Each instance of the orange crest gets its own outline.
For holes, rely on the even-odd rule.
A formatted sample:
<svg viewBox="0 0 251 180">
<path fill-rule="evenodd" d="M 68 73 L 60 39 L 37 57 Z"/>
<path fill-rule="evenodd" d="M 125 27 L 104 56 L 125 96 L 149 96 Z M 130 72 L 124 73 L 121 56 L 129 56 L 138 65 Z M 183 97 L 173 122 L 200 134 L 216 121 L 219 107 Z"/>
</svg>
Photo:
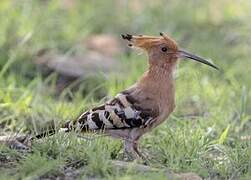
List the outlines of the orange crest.
<svg viewBox="0 0 251 180">
<path fill-rule="evenodd" d="M 171 49 L 175 51 L 178 49 L 178 46 L 176 42 L 167 35 L 161 32 L 159 37 L 155 36 L 150 36 L 142 35 L 134 36 L 129 34 L 123 35 L 122 34 L 122 38 L 127 40 L 130 42 L 129 46 L 133 46 L 143 48 L 141 49 L 146 49 L 146 50 L 155 45 L 165 44 Z"/>
</svg>

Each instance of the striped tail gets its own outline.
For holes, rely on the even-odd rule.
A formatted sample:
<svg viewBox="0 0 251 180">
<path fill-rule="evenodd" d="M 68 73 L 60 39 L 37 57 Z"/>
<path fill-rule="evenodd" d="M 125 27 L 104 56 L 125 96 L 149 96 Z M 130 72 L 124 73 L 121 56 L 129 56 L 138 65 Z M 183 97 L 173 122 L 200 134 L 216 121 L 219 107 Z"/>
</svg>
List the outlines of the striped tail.
<svg viewBox="0 0 251 180">
<path fill-rule="evenodd" d="M 71 121 L 67 121 L 60 129 L 53 128 L 47 131 L 46 131 L 34 136 L 32 139 L 42 139 L 42 138 L 51 136 L 57 133 L 58 132 L 69 132 L 74 129 L 71 127 L 71 123 L 72 123 Z"/>
</svg>

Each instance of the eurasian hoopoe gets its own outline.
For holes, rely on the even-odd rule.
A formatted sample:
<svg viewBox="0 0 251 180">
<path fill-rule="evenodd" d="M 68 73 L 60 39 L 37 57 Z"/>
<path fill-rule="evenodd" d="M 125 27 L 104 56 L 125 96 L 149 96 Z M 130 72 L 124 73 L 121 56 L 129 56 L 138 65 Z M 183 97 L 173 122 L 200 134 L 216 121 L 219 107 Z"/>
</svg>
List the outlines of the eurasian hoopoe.
<svg viewBox="0 0 251 180">
<path fill-rule="evenodd" d="M 166 35 L 160 32 L 160 37 L 146 36 L 135 36 L 127 34 L 121 37 L 129 42 L 129 46 L 141 48 L 147 52 L 149 60 L 149 68 L 139 80 L 132 86 L 116 95 L 115 98 L 102 105 L 85 112 L 79 116 L 76 120 L 67 123 L 60 129 L 66 132 L 74 130 L 78 130 L 83 132 L 88 131 L 96 131 L 100 130 L 105 133 L 117 138 L 122 138 L 124 141 L 125 152 L 140 156 L 138 149 L 138 141 L 141 136 L 166 120 L 175 107 L 175 98 L 174 73 L 178 59 L 179 58 L 188 58 L 208 65 L 218 70 L 216 66 L 200 57 L 179 49 L 176 42 Z M 37 135 L 38 138 L 43 136 Z"/>
</svg>

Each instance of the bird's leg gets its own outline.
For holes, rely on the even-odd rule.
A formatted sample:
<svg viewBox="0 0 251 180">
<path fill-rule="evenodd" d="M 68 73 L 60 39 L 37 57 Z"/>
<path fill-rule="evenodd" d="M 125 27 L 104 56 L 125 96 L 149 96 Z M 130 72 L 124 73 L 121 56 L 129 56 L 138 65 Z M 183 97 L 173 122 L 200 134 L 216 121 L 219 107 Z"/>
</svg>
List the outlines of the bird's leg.
<svg viewBox="0 0 251 180">
<path fill-rule="evenodd" d="M 138 156 L 139 157 L 143 159 L 144 159 L 144 156 L 139 152 L 138 147 L 138 141 L 133 141 L 133 149 L 134 151 Z"/>
<path fill-rule="evenodd" d="M 131 142 L 133 143 L 132 146 L 133 146 L 133 150 L 137 155 L 137 157 L 144 161 L 144 164 L 148 164 L 149 163 L 149 159 L 146 157 L 148 157 L 147 153 L 146 153 L 139 151 L 138 146 L 140 137 L 145 133 L 147 129 L 137 128 L 139 129 L 134 129 L 130 132 L 130 136 L 132 140 Z"/>
<path fill-rule="evenodd" d="M 127 160 L 133 160 L 141 158 L 139 159 L 147 160 L 138 149 L 138 142 L 140 137 L 145 133 L 144 129 L 135 128 L 135 129 L 128 130 L 130 129 L 124 130 L 108 130 L 105 132 L 109 134 L 113 137 L 116 138 L 120 138 L 124 140 L 124 158 Z"/>
<path fill-rule="evenodd" d="M 141 129 L 138 128 L 136 129 L 137 128 L 133 129 L 129 132 L 129 138 L 125 139 L 124 140 L 124 149 L 125 155 L 129 155 L 131 157 L 129 158 L 130 160 L 135 159 L 139 159 L 146 160 L 146 159 L 138 149 L 138 145 L 139 139 L 144 133 L 145 132 Z"/>
<path fill-rule="evenodd" d="M 106 133 L 110 135 L 114 138 L 116 138 L 123 139 L 124 141 L 124 150 L 123 155 L 125 160 L 133 160 L 138 158 L 137 153 L 134 151 L 134 147 L 132 138 L 130 136 L 131 130 L 127 129 L 128 130 L 106 130 Z"/>
<path fill-rule="evenodd" d="M 138 156 L 139 157 L 140 157 L 141 161 L 142 159 L 145 165 L 149 164 L 149 159 L 147 157 L 146 153 L 141 153 L 138 148 L 138 141 L 134 141 L 133 143 L 133 147 L 134 151 Z"/>
<path fill-rule="evenodd" d="M 138 154 L 135 150 L 135 143 L 130 139 L 125 139 L 124 142 L 124 158 L 127 160 L 133 160 L 138 158 Z"/>
<path fill-rule="evenodd" d="M 143 154 L 138 150 L 138 140 L 128 140 L 128 139 L 124 141 L 124 159 L 129 161 L 136 160 L 146 165 L 149 164 L 149 159 Z"/>
</svg>

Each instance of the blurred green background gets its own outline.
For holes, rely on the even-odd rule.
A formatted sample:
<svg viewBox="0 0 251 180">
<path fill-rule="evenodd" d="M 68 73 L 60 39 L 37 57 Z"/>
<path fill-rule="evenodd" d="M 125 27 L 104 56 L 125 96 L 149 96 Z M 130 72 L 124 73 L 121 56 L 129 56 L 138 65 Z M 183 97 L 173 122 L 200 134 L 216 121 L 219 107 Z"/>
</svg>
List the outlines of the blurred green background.
<svg viewBox="0 0 251 180">
<path fill-rule="evenodd" d="M 180 47 L 210 59 L 221 68 L 223 72 L 217 72 L 203 65 L 187 61 L 180 62 L 176 75 L 176 109 L 172 116 L 161 126 L 145 137 L 142 143 L 142 148 L 148 150 L 151 166 L 167 167 L 177 172 L 194 172 L 205 178 L 220 178 L 224 179 L 235 178 L 251 178 L 251 147 L 250 143 L 251 127 L 251 103 L 250 99 L 251 75 L 251 1 L 239 0 L 210 0 L 206 1 L 192 0 L 154 0 L 117 0 L 95 1 L 65 0 L 1 0 L 0 5 L 0 132 L 26 132 L 38 133 L 52 122 L 59 124 L 69 119 L 75 118 L 80 112 L 100 103 L 134 83 L 141 75 L 147 67 L 146 56 L 136 51 L 127 49 L 125 43 L 119 38 L 122 33 L 157 35 L 161 32 L 165 32 L 176 40 Z M 83 66 L 84 73 L 73 77 L 58 72 L 54 66 L 39 63 L 45 57 L 51 61 L 60 57 L 73 58 L 77 57 L 85 62 L 90 51 L 98 53 L 99 63 L 100 68 L 108 62 L 103 57 L 114 60 L 110 69 L 104 73 Z M 103 150 L 103 145 L 96 153 L 105 151 L 109 154 L 108 159 L 118 159 L 117 152 L 122 147 L 119 141 L 111 145 L 114 149 Z M 111 177 L 119 175 L 111 172 L 108 168 L 104 170 L 100 167 L 89 166 L 89 171 L 96 172 L 102 177 Z M 49 172 L 47 170 L 40 172 L 35 171 L 42 165 L 32 172 L 26 171 L 22 174 L 17 170 L 15 177 L 38 177 Z M 102 47 L 92 45 L 88 37 L 109 36 Z M 29 162 L 33 161 L 34 155 L 16 167 L 30 169 Z M 116 48 L 112 54 L 106 55 L 100 51 L 105 52 L 107 47 Z M 108 73 L 117 67 L 114 63 L 118 63 L 122 70 L 112 73 Z M 122 173 L 122 176 L 132 178 L 135 174 Z M 95 71 L 91 76 L 84 76 L 88 71 Z M 101 144 L 109 144 L 108 140 L 101 140 Z M 76 145 L 74 152 L 80 150 L 81 146 Z M 63 154 L 68 160 L 70 152 Z M 44 155 L 40 158 L 48 159 L 50 155 Z M 57 165 L 52 165 L 52 170 L 57 169 Z M 47 167 L 50 162 L 42 162 Z M 66 163 L 60 160 L 59 165 Z M 148 176 L 153 178 L 156 174 Z M 66 68 L 72 68 L 69 64 Z M 41 154 L 35 157 L 39 159 Z M 45 146 L 43 150 L 47 152 Z"/>
</svg>

